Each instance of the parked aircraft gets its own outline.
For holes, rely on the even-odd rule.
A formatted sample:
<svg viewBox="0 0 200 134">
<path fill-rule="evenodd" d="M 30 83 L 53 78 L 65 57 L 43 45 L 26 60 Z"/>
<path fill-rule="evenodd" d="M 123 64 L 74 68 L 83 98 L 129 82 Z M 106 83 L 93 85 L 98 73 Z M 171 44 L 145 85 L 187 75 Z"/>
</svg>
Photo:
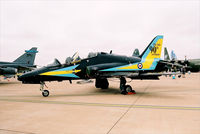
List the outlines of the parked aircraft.
<svg viewBox="0 0 200 134">
<path fill-rule="evenodd" d="M 140 56 L 139 51 L 140 50 L 136 48 L 133 53 L 132 56 L 137 56 L 135 57 Z"/>
<path fill-rule="evenodd" d="M 22 81 L 22 83 L 35 84 L 40 84 L 40 90 L 42 91 L 42 95 L 45 97 L 49 96 L 49 91 L 44 89 L 45 81 L 56 81 L 69 80 L 71 84 L 72 80 L 84 79 L 82 80 L 92 79 L 96 79 L 95 85 L 97 89 L 98 88 L 106 89 L 110 86 L 107 78 L 115 77 L 120 79 L 120 90 L 122 94 L 126 94 L 131 92 L 135 94 L 135 92 L 130 85 L 126 85 L 126 78 L 137 79 L 152 79 L 157 80 L 162 75 L 161 71 L 165 70 L 165 63 L 157 65 L 160 60 L 161 53 L 163 41 L 163 36 L 160 35 L 155 37 L 144 51 L 140 56 L 129 56 L 131 57 L 125 56 L 117 55 L 110 53 L 98 52 L 100 53 L 89 53 L 88 58 L 82 59 L 76 54 L 71 58 L 68 57 L 65 64 L 61 64 L 56 58 L 54 63 L 38 69 L 31 71 L 19 76 L 18 80 Z"/>
<path fill-rule="evenodd" d="M 34 64 L 35 56 L 37 52 L 38 52 L 36 47 L 34 47 L 29 50 L 25 50 L 25 53 L 12 62 L 0 62 L 0 75 L 2 75 L 7 78 L 8 78 L 12 77 L 18 73 L 25 72 L 25 71 L 29 71 L 36 67 Z"/>
<path fill-rule="evenodd" d="M 187 61 L 189 62 L 186 64 L 192 68 L 188 69 L 192 72 L 199 72 L 200 70 L 200 59 L 189 59 Z"/>
<path fill-rule="evenodd" d="M 168 51 L 166 47 L 164 49 L 164 61 L 167 62 L 168 62 L 168 69 L 169 71 L 173 71 L 173 72 L 178 70 L 182 72 L 184 74 L 186 70 L 186 63 L 184 61 L 180 62 L 181 61 L 178 62 L 177 58 L 174 52 L 175 51 L 171 51 L 171 59 L 170 59 Z"/>
<path fill-rule="evenodd" d="M 165 52 L 164 54 L 165 60 L 166 60 L 172 63 L 174 67 L 175 66 L 179 67 L 182 71 L 186 70 L 185 71 L 197 72 L 200 71 L 200 59 L 186 59 L 186 58 L 185 56 L 185 60 L 181 60 L 177 59 L 177 57 L 174 51 L 171 51 L 171 60 L 169 57 L 168 53 L 167 48 L 165 48 Z"/>
</svg>

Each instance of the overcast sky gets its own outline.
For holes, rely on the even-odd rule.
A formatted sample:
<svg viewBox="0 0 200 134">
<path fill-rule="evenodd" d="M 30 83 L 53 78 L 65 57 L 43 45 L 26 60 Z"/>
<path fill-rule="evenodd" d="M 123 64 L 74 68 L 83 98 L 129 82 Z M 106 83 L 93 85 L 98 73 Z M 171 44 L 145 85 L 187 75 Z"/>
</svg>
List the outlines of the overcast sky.
<svg viewBox="0 0 200 134">
<path fill-rule="evenodd" d="M 86 57 L 90 51 L 104 51 L 108 52 L 113 49 L 113 53 L 125 55 L 132 55 L 134 49 L 138 47 L 141 53 L 156 35 L 164 35 L 164 40 L 163 45 L 168 48 L 169 51 L 174 50 L 179 59 L 183 59 L 186 54 L 188 59 L 195 58 L 200 58 L 200 0 L 193 0 L 183 1 L 175 0 L 133 1 L 129 0 L 125 1 L 124 0 L 108 1 L 103 0 L 95 1 L 91 0 L 83 1 L 74 0 L 76 1 L 52 0 L 48 1 L 44 0 L 0 0 L 0 61 L 13 61 L 24 52 L 24 50 L 29 49 L 33 46 L 38 47 L 39 52 L 36 58 L 36 65 L 45 65 L 57 57 L 63 63 L 67 56 L 72 56 L 74 52 L 79 52 L 80 57 Z"/>
</svg>

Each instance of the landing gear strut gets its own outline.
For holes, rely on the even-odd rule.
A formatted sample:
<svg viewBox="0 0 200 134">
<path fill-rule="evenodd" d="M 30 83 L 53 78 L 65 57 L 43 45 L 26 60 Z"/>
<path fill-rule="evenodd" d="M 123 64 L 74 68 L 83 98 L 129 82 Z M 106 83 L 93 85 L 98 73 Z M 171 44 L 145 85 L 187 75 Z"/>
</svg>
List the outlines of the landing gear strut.
<svg viewBox="0 0 200 134">
<path fill-rule="evenodd" d="M 121 94 L 127 95 L 125 94 L 135 94 L 135 91 L 131 89 L 133 88 L 129 85 L 126 85 L 126 79 L 124 77 L 120 77 L 120 86 Z"/>
<path fill-rule="evenodd" d="M 40 87 L 40 91 L 42 91 L 42 95 L 45 97 L 48 97 L 49 95 L 49 91 L 48 90 L 44 90 L 44 86 L 46 86 L 44 82 L 41 82 Z"/>
</svg>

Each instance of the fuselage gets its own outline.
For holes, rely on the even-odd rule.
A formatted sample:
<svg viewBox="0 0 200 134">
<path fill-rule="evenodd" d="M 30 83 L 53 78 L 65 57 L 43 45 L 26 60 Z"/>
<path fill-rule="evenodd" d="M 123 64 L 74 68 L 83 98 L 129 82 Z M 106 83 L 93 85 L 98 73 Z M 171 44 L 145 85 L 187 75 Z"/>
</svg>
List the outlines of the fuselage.
<svg viewBox="0 0 200 134">
<path fill-rule="evenodd" d="M 109 54 L 101 52 L 97 54 L 97 55 L 93 57 L 87 58 L 67 64 L 58 64 L 46 66 L 32 71 L 27 73 L 26 73 L 18 78 L 20 80 L 24 83 L 40 83 L 46 81 L 60 81 L 65 80 L 82 79 L 86 79 L 90 78 L 97 77 L 98 74 L 96 74 L 95 70 L 101 70 L 118 66 L 126 65 L 131 63 L 140 62 L 142 58 L 132 56 L 130 57 L 118 55 Z"/>
</svg>

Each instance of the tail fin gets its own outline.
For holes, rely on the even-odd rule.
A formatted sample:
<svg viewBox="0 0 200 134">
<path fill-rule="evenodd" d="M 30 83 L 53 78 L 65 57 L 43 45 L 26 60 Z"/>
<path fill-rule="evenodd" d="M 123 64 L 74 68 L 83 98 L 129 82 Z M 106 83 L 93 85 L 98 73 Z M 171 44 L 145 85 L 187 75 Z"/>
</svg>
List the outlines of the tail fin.
<svg viewBox="0 0 200 134">
<path fill-rule="evenodd" d="M 162 47 L 163 41 L 163 36 L 161 35 L 159 35 L 155 37 L 148 46 L 145 50 L 140 57 L 141 57 L 141 61 L 142 67 L 141 69 L 148 70 L 154 70 L 156 68 L 157 64 L 158 61 L 160 60 Z"/>
<path fill-rule="evenodd" d="M 170 59 L 167 48 L 165 46 L 164 51 L 164 60 L 170 60 Z"/>
<path fill-rule="evenodd" d="M 177 57 L 173 50 L 171 52 L 171 59 L 173 60 L 177 60 Z"/>
<path fill-rule="evenodd" d="M 139 55 L 139 50 L 136 48 L 133 53 L 132 56 L 134 56 L 138 57 Z"/>
<path fill-rule="evenodd" d="M 163 36 L 159 35 L 160 36 L 156 36 L 151 42 L 142 54 L 142 55 L 138 56 L 141 58 L 141 61 L 131 64 L 121 66 L 103 70 L 104 71 L 126 71 L 143 70 L 155 70 L 155 69 L 157 65 L 159 60 L 160 60 L 162 47 L 163 40 Z"/>
<path fill-rule="evenodd" d="M 38 52 L 36 47 L 33 47 L 29 50 L 25 50 L 25 53 L 16 59 L 14 62 L 23 63 L 31 65 L 35 64 L 34 63 L 36 53 Z"/>
<path fill-rule="evenodd" d="M 149 58 L 160 58 L 161 56 L 162 44 L 163 40 L 163 36 L 161 35 L 157 36 L 151 41 L 151 42 L 140 56 L 142 59 Z"/>
</svg>

